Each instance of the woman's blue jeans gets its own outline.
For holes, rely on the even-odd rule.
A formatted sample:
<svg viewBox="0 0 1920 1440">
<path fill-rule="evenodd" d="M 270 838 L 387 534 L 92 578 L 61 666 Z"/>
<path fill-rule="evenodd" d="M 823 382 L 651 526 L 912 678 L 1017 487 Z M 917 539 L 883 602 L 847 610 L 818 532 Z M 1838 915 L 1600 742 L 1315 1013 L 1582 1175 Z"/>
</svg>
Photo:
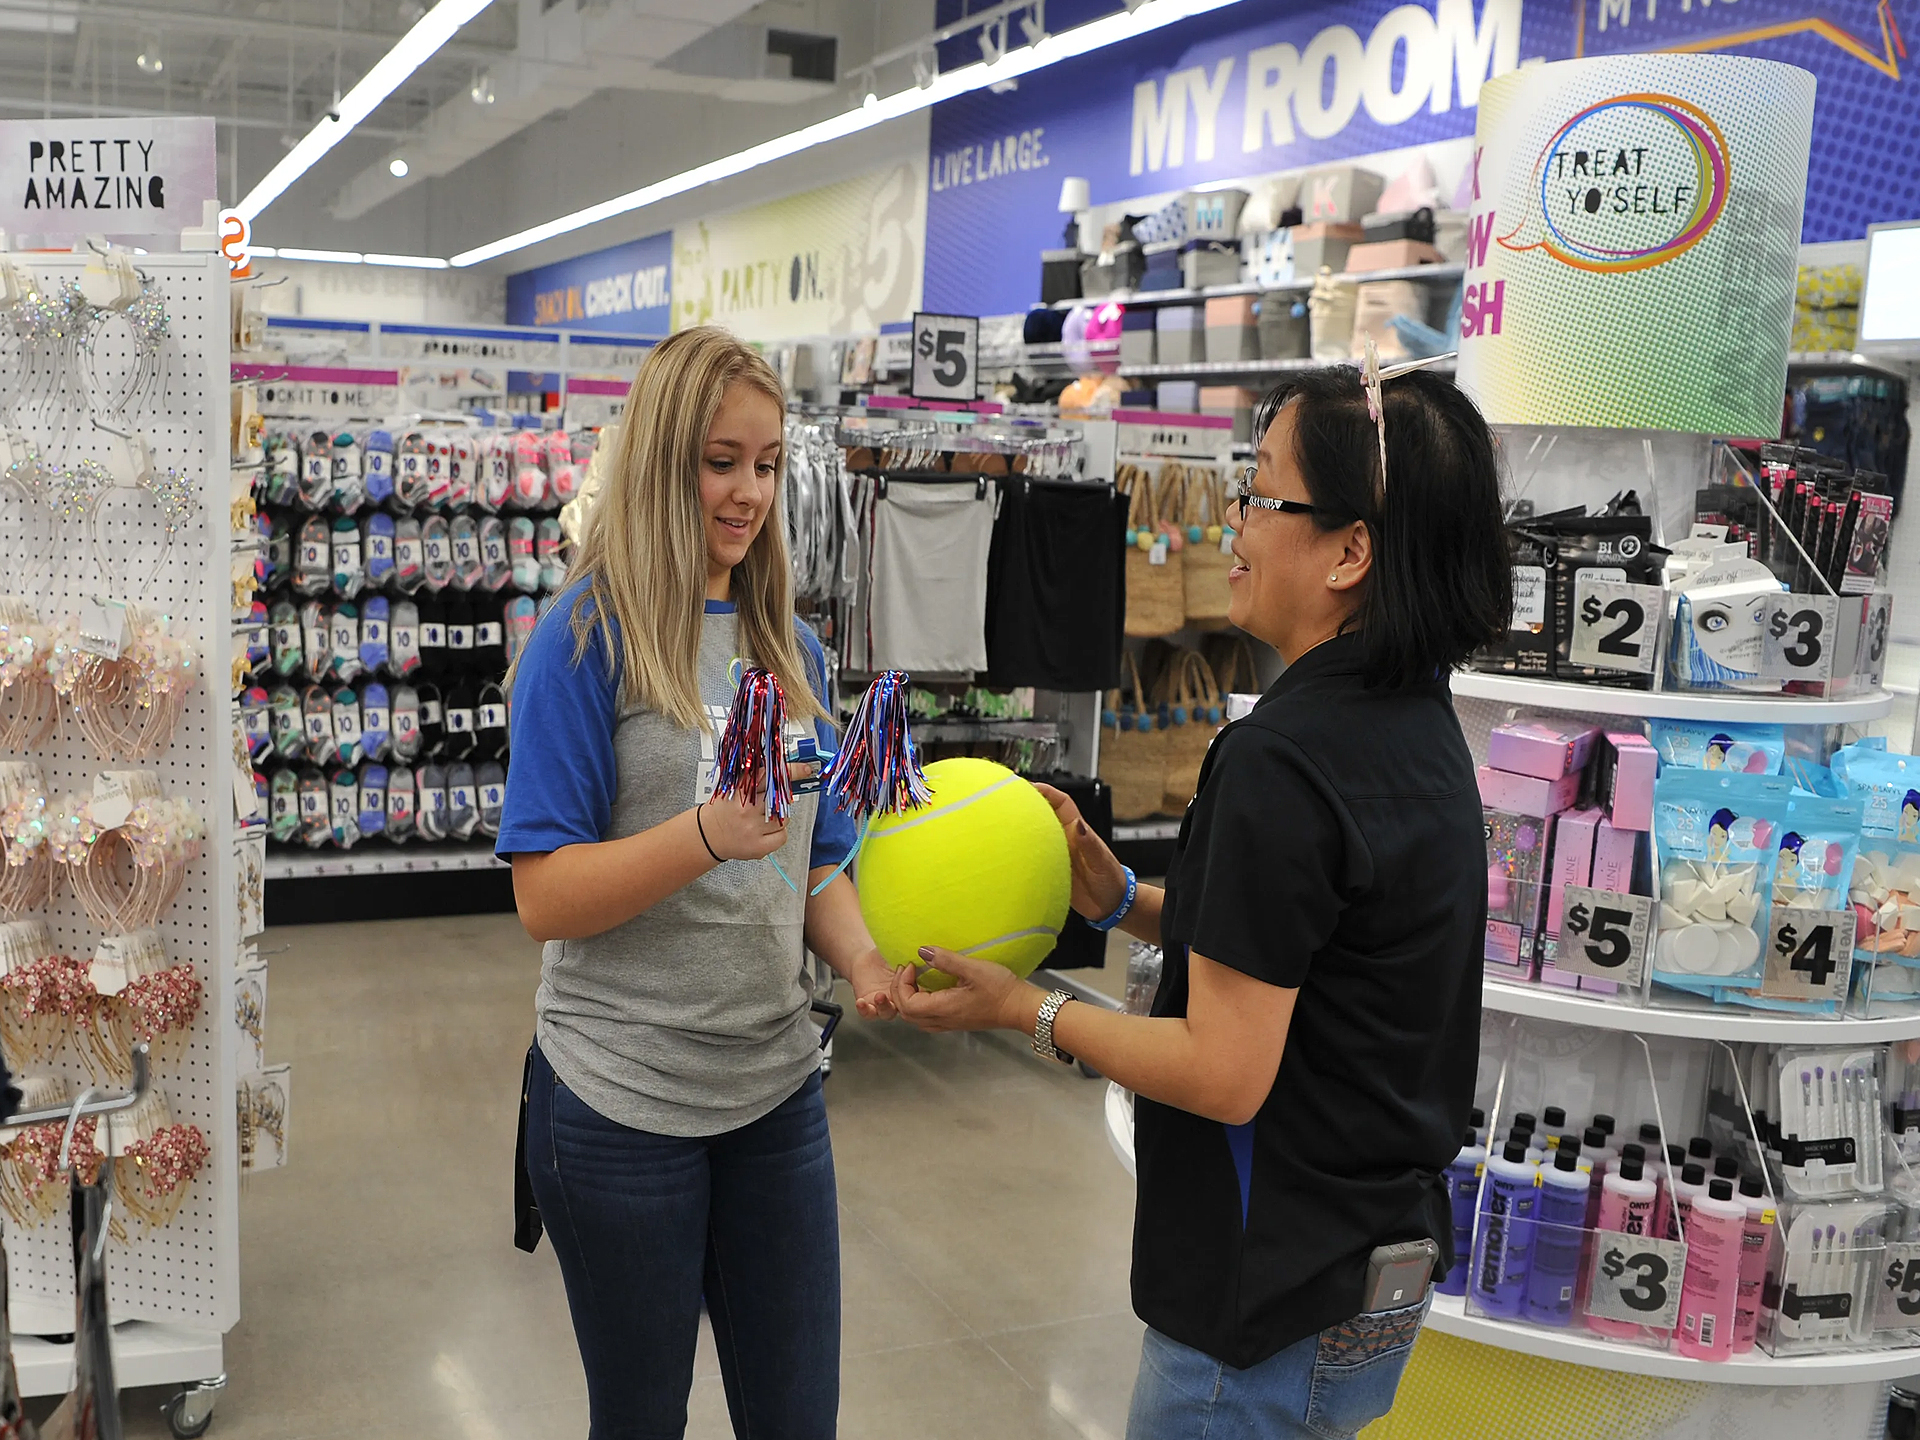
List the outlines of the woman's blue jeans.
<svg viewBox="0 0 1920 1440">
<path fill-rule="evenodd" d="M 1428 1303 L 1424 1301 L 1402 1309 L 1358 1316 L 1301 1340 L 1255 1366 L 1241 1371 L 1148 1328 L 1129 1418 L 1127 1440 L 1344 1440 L 1389 1411 Z"/>
<path fill-rule="evenodd" d="M 727 1134 L 682 1139 L 629 1129 L 599 1115 L 560 1082 L 536 1047 L 528 1106 L 527 1164 L 536 1201 L 559 1262 L 587 1380 L 591 1440 L 677 1440 L 684 1434 L 703 1294 L 714 1333 L 733 1429 L 740 1440 L 829 1440 L 835 1433 L 839 1395 L 840 1281 L 836 1190 L 826 1115 L 817 1073 L 767 1116 Z"/>
</svg>

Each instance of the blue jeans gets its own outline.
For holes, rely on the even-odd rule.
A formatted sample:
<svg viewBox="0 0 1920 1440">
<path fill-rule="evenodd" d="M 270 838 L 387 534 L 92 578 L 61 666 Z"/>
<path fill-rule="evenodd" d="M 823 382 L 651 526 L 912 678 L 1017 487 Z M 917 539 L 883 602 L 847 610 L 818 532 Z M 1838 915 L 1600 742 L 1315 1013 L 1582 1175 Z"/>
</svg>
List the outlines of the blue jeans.
<svg viewBox="0 0 1920 1440">
<path fill-rule="evenodd" d="M 840 1284 L 836 1188 L 826 1115 L 817 1073 L 764 1118 L 725 1134 L 692 1139 L 632 1130 L 600 1116 L 560 1081 L 536 1048 L 528 1107 L 527 1162 L 534 1194 L 559 1262 L 587 1381 L 591 1440 L 678 1440 L 685 1432 L 702 1297 L 712 1325 L 733 1429 L 740 1440 L 829 1440 L 835 1432 L 839 1396 Z"/>
<path fill-rule="evenodd" d="M 1426 1300 L 1402 1309 L 1358 1316 L 1299 1341 L 1249 1369 L 1239 1370 L 1148 1328 L 1129 1418 L 1126 1440 L 1344 1440 L 1389 1411 L 1427 1305 Z"/>
</svg>

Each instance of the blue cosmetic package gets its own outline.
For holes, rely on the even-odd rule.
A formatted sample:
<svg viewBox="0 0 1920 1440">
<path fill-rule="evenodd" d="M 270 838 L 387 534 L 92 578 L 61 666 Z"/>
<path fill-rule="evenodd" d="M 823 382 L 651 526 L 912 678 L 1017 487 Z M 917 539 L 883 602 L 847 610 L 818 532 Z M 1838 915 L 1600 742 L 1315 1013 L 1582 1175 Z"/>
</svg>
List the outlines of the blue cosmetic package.
<svg viewBox="0 0 1920 1440">
<path fill-rule="evenodd" d="M 1723 770 L 1746 774 L 1771 775 L 1780 773 L 1785 755 L 1785 729 L 1782 725 L 1727 722 L 1707 722 L 1655 719 L 1650 726 L 1650 739 L 1660 756 L 1663 768 L 1669 766 L 1714 771 Z"/>
</svg>

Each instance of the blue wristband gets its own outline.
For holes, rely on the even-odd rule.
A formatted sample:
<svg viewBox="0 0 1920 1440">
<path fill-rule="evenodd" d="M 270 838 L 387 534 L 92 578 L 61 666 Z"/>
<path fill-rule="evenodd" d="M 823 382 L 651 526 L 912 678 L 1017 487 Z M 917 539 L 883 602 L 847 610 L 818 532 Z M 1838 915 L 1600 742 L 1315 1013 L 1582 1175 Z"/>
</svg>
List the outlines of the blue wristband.
<svg viewBox="0 0 1920 1440">
<path fill-rule="evenodd" d="M 1137 893 L 1137 877 L 1131 867 L 1123 866 L 1126 879 L 1125 893 L 1118 907 L 1109 915 L 1100 920 L 1089 921 L 1088 923 L 1095 931 L 1106 932 L 1110 931 L 1122 922 L 1132 908 Z"/>
</svg>

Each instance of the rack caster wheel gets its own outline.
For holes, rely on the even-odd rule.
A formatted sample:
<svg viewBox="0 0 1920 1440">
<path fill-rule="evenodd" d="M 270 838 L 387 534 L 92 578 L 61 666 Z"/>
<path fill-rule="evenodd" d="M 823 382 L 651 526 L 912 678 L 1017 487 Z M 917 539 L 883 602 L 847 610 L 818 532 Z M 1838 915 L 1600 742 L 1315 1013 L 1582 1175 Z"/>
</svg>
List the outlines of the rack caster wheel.
<svg viewBox="0 0 1920 1440">
<path fill-rule="evenodd" d="M 212 1380 L 191 1384 L 175 1395 L 162 1408 L 172 1434 L 182 1440 L 194 1440 L 206 1434 L 211 1425 L 218 1393 L 227 1381 L 223 1375 Z"/>
</svg>

